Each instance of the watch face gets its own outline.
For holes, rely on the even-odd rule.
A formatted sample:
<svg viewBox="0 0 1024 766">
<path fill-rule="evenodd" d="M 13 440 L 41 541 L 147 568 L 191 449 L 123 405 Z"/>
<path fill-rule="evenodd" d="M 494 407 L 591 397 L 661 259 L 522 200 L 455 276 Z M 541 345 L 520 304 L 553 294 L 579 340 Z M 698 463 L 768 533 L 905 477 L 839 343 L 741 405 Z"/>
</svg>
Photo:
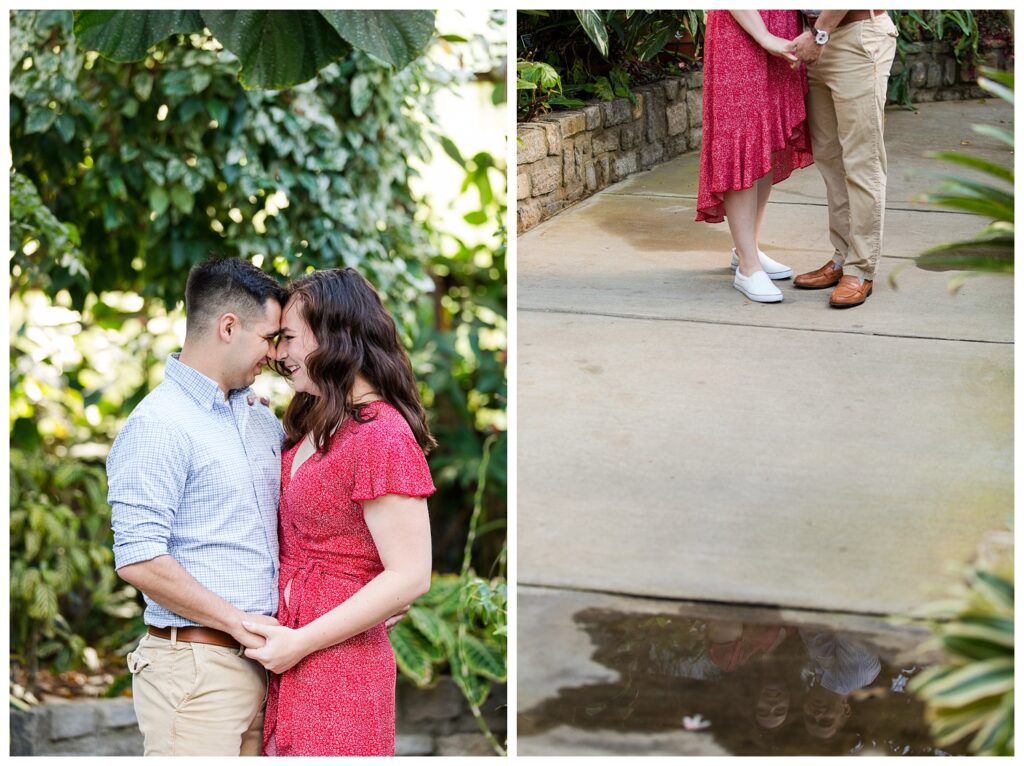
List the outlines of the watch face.
<svg viewBox="0 0 1024 766">
<path fill-rule="evenodd" d="M 817 44 L 822 45 L 828 42 L 829 38 L 829 33 L 825 31 L 815 30 L 816 34 L 815 40 Z"/>
</svg>

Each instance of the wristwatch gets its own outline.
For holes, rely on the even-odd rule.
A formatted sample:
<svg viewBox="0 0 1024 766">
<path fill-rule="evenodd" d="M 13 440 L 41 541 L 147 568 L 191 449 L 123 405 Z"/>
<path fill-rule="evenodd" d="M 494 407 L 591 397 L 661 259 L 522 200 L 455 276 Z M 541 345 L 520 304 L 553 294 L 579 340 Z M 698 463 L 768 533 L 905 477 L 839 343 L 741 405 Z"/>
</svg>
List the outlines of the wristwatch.
<svg viewBox="0 0 1024 766">
<path fill-rule="evenodd" d="M 815 43 L 820 46 L 824 45 L 829 42 L 830 36 L 828 31 L 820 30 L 815 27 L 814 29 L 815 35 Z"/>
</svg>

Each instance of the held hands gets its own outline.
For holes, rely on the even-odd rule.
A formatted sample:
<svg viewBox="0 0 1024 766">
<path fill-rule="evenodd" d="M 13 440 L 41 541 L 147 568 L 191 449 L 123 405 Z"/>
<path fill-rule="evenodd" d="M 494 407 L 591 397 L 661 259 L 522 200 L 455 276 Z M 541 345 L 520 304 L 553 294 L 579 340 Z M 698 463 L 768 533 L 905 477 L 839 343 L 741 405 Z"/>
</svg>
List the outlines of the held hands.
<svg viewBox="0 0 1024 766">
<path fill-rule="evenodd" d="M 795 40 L 791 41 L 771 34 L 766 34 L 760 44 L 769 54 L 785 59 L 795 66 L 799 65 L 801 60 L 795 53 Z"/>
<path fill-rule="evenodd" d="M 815 42 L 813 30 L 808 29 L 792 41 L 795 54 L 799 61 L 809 65 L 815 63 L 820 56 L 822 47 Z"/>
<path fill-rule="evenodd" d="M 267 670 L 279 674 L 283 673 L 301 661 L 310 651 L 300 631 L 279 625 L 274 618 L 250 614 L 241 623 L 244 630 L 256 638 L 258 642 L 250 643 L 239 640 L 246 647 L 244 655 L 262 664 Z M 392 627 L 404 619 L 410 607 L 406 606 L 384 621 L 385 627 L 389 632 Z"/>
<path fill-rule="evenodd" d="M 257 623 L 261 625 L 276 626 L 280 623 L 273 617 L 260 614 L 249 614 L 241 613 L 239 621 L 235 627 L 230 632 L 233 637 L 243 646 L 247 648 L 258 648 L 264 646 L 265 640 L 262 635 L 250 630 L 245 627 L 245 623 Z"/>
<path fill-rule="evenodd" d="M 270 671 L 279 674 L 283 673 L 303 659 L 308 652 L 298 631 L 283 626 L 262 624 L 246 621 L 242 623 L 245 629 L 264 638 L 265 642 L 260 648 L 247 648 L 244 653 L 246 657 L 257 661 Z"/>
</svg>

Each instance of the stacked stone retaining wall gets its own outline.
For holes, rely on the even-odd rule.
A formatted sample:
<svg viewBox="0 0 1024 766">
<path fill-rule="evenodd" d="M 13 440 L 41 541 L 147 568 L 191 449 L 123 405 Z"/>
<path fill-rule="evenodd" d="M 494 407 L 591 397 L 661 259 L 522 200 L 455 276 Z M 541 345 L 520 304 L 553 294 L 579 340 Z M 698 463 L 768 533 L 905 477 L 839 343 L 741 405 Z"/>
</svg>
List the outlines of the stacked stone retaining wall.
<svg viewBox="0 0 1024 766">
<path fill-rule="evenodd" d="M 553 112 L 532 122 L 519 124 L 517 133 L 517 232 L 525 232 L 563 209 L 631 175 L 686 152 L 700 149 L 702 134 L 702 101 L 703 73 L 695 72 L 638 87 L 633 91 L 636 102 L 621 97 L 608 102 L 592 102 L 578 110 Z M 984 51 L 977 67 L 956 62 L 950 43 L 919 43 L 911 46 L 905 61 L 895 60 L 892 71 L 894 77 L 909 69 L 909 92 L 914 103 L 979 98 L 989 95 L 976 84 L 977 68 L 983 66 L 1012 70 L 1012 50 L 997 46 Z"/>
<path fill-rule="evenodd" d="M 79 700 L 38 705 L 26 712 L 12 709 L 10 715 L 11 756 L 53 755 L 70 756 L 138 756 L 143 754 L 143 740 L 138 728 L 133 703 L 130 698 Z M 495 755 L 469 710 L 461 693 L 450 679 L 444 678 L 435 688 L 422 690 L 403 684 L 398 686 L 396 755 L 431 756 Z M 485 718 L 499 742 L 505 739 L 507 710 L 505 686 L 494 688 L 484 707 Z"/>
<path fill-rule="evenodd" d="M 703 73 L 690 73 L 678 78 L 671 78 L 634 89 L 634 102 L 626 98 L 591 103 L 580 110 L 553 112 L 535 122 L 518 125 L 517 162 L 517 205 L 518 231 L 525 231 L 570 205 L 632 174 L 700 146 Z"/>
</svg>

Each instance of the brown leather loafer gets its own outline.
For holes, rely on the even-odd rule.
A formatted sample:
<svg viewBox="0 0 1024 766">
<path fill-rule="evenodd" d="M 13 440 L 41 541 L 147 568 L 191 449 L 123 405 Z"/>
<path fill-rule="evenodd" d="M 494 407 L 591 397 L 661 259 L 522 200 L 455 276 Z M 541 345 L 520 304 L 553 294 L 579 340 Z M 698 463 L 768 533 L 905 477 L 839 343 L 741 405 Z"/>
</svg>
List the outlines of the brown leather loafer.
<svg viewBox="0 0 1024 766">
<path fill-rule="evenodd" d="M 873 284 L 871 280 L 860 281 L 860 278 L 852 275 L 844 275 L 833 291 L 830 298 L 830 306 L 837 308 L 848 308 L 862 304 L 871 293 Z"/>
<path fill-rule="evenodd" d="M 843 275 L 842 267 L 837 267 L 834 261 L 830 260 L 827 264 L 816 270 L 799 275 L 793 281 L 794 286 L 806 289 L 822 289 L 835 286 Z"/>
</svg>

